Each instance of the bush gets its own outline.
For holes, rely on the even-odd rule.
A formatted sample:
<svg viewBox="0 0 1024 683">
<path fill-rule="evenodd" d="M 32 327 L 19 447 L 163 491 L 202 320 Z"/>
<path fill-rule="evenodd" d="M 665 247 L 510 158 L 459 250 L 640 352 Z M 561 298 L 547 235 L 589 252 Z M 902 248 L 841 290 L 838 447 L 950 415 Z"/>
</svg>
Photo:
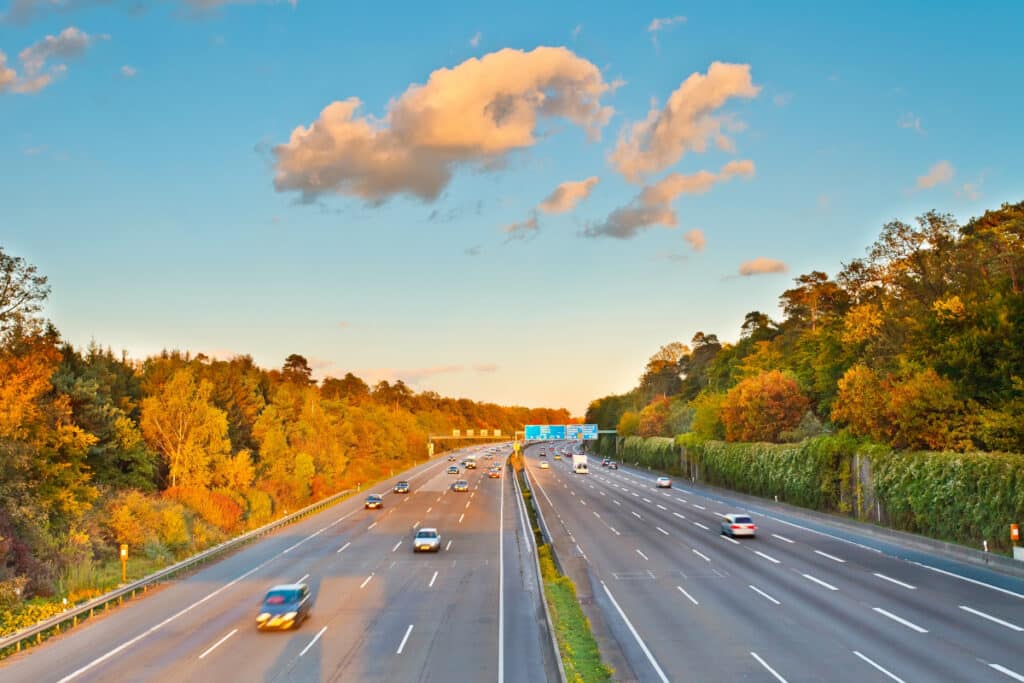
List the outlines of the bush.
<svg viewBox="0 0 1024 683">
<path fill-rule="evenodd" d="M 625 438 L 622 443 L 621 452 L 621 458 L 624 462 L 633 463 L 659 470 L 676 474 L 680 473 L 680 453 L 673 438 L 659 437 L 645 438 L 634 436 Z"/>
<path fill-rule="evenodd" d="M 769 371 L 744 379 L 729 391 L 721 405 L 721 414 L 725 429 L 725 436 L 728 441 L 757 441 L 778 442 L 780 433 L 796 427 L 808 406 L 808 400 L 801 392 L 795 380 L 779 371 Z"/>
</svg>

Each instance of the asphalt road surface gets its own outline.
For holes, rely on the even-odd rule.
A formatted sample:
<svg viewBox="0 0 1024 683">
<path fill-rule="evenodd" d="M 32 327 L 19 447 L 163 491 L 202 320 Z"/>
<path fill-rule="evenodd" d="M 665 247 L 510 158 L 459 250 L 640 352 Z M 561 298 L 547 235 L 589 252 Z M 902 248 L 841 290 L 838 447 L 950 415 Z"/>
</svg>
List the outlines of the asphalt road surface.
<svg viewBox="0 0 1024 683">
<path fill-rule="evenodd" d="M 471 485 L 468 493 L 452 493 L 445 456 L 415 468 L 373 489 L 384 494 L 384 510 L 363 510 L 366 492 L 265 538 L 219 562 L 29 651 L 0 663 L 0 678 L 4 683 L 58 681 L 457 681 L 533 682 L 554 679 L 556 671 L 535 575 L 532 542 L 526 536 L 511 480 L 487 478 L 486 465 L 504 462 L 504 456 L 481 460 L 482 468 L 461 472 Z M 255 619 L 263 594 L 271 585 L 301 581 L 310 585 L 313 598 L 311 616 L 299 629 L 285 632 L 256 632 Z M 413 554 L 411 542 L 415 527 L 438 527 L 444 549 L 436 554 Z M 400 478 L 411 481 L 411 494 L 391 494 L 391 485 Z"/>
<path fill-rule="evenodd" d="M 751 514 L 759 529 L 756 539 L 730 539 L 720 534 L 721 514 L 744 512 L 675 482 L 672 489 L 655 488 L 655 475 L 626 468 L 614 472 L 601 467 L 599 458 L 590 457 L 590 475 L 574 475 L 569 461 L 547 457 L 551 469 L 539 469 L 536 445 L 527 450 L 528 469 L 560 557 L 585 564 L 594 601 L 632 671 L 619 676 L 644 681 L 854 681 L 961 681 L 966 683 L 1024 681 L 1024 581 L 1008 578 L 997 585 L 932 567 L 950 566 L 945 558 L 918 564 L 899 559 L 863 543 L 785 519 L 785 515 Z"/>
</svg>

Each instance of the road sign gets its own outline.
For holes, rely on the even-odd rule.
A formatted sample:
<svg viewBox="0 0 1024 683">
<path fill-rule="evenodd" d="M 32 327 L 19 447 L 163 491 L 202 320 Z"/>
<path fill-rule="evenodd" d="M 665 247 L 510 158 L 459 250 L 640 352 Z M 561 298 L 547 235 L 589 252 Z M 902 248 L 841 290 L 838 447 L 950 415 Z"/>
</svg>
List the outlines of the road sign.
<svg viewBox="0 0 1024 683">
<path fill-rule="evenodd" d="M 598 425 L 594 424 L 575 424 L 571 425 L 566 425 L 566 438 L 573 440 L 596 440 L 598 437 Z"/>
<path fill-rule="evenodd" d="M 524 429 L 524 437 L 526 441 L 535 440 L 562 440 L 566 438 L 566 425 L 526 425 Z"/>
</svg>

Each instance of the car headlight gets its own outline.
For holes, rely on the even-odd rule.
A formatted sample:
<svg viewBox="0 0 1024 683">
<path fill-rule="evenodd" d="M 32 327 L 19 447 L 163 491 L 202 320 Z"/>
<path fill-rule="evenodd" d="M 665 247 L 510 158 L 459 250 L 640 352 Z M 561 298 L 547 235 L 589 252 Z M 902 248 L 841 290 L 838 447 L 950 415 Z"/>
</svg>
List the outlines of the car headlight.
<svg viewBox="0 0 1024 683">
<path fill-rule="evenodd" d="M 294 620 L 297 615 L 297 613 L 293 611 L 288 613 L 284 615 L 284 619 L 287 620 Z"/>
<path fill-rule="evenodd" d="M 262 613 L 258 615 L 257 620 L 258 622 L 262 622 L 265 621 L 270 618 L 270 614 L 268 613 Z"/>
</svg>

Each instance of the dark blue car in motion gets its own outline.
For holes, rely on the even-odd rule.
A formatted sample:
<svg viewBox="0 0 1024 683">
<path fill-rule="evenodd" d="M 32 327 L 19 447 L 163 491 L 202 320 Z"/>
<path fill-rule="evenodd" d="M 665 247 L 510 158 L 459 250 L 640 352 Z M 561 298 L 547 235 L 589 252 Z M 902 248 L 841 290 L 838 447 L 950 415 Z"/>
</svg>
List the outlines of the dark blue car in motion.
<svg viewBox="0 0 1024 683">
<path fill-rule="evenodd" d="M 256 621 L 258 630 L 270 630 L 275 629 L 284 630 L 298 627 L 309 616 L 310 604 L 310 593 L 307 585 L 300 583 L 279 585 L 270 589 L 262 602 Z"/>
</svg>

